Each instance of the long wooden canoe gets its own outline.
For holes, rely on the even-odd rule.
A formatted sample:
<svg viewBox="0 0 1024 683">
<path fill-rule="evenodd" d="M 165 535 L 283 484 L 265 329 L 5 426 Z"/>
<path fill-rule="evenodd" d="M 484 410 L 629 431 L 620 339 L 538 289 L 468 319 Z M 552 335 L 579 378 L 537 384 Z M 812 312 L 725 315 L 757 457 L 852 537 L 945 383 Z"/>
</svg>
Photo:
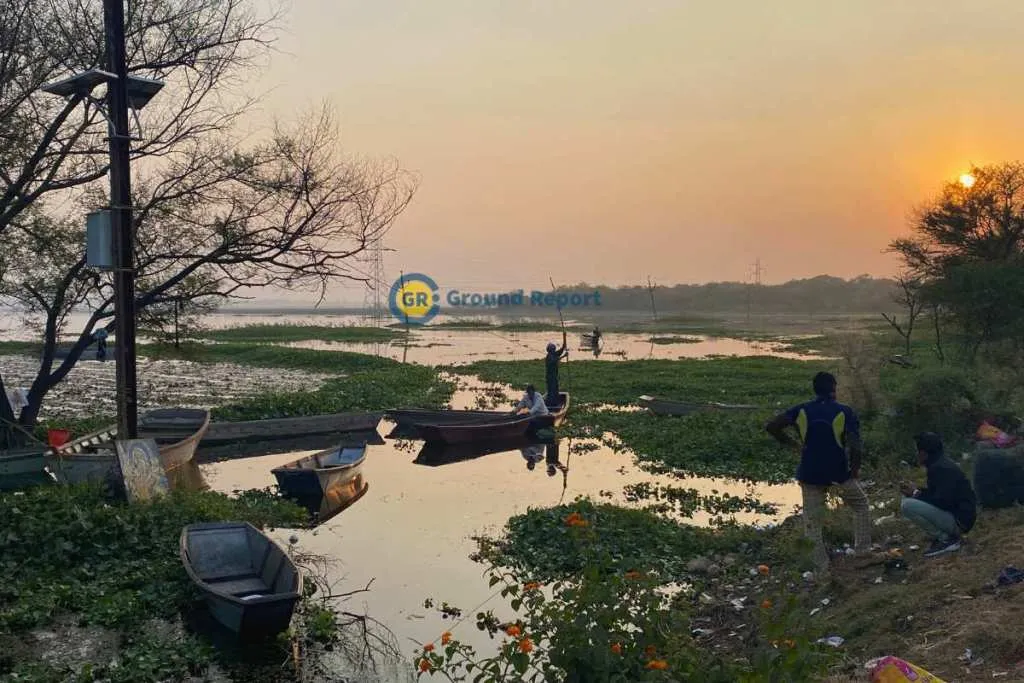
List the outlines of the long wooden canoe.
<svg viewBox="0 0 1024 683">
<path fill-rule="evenodd" d="M 508 411 L 464 410 L 445 409 L 445 410 L 406 408 L 386 411 L 386 417 L 402 428 L 411 428 L 417 424 L 460 424 L 476 422 L 500 420 L 504 417 L 508 417 Z"/>
<path fill-rule="evenodd" d="M 295 606 L 303 592 L 303 574 L 285 551 L 263 533 L 250 524 L 242 522 L 214 522 L 188 525 L 182 530 L 180 541 L 180 557 L 186 573 L 202 594 L 213 617 L 245 641 L 273 636 L 287 629 L 291 621 Z"/>
<path fill-rule="evenodd" d="M 671 416 L 684 416 L 700 410 L 715 410 L 740 411 L 755 410 L 758 406 L 743 404 L 709 403 L 692 403 L 662 399 L 646 395 L 639 397 L 638 404 L 656 414 Z"/>
<path fill-rule="evenodd" d="M 533 418 L 528 415 L 521 417 L 513 417 L 506 414 L 505 419 L 500 421 L 477 422 L 462 424 L 415 424 L 416 431 L 426 443 L 457 444 L 516 439 L 523 436 L 530 427 Z"/>
<path fill-rule="evenodd" d="M 202 439 L 203 446 L 232 442 L 296 438 L 317 435 L 376 430 L 383 414 L 379 411 L 358 413 L 343 413 L 237 422 L 211 422 Z M 149 412 L 139 423 L 147 430 L 156 429 L 170 433 L 176 429 L 181 433 L 187 432 L 191 427 L 188 417 L 179 415 L 183 409 L 163 409 Z"/>
<path fill-rule="evenodd" d="M 111 426 L 47 451 L 44 457 L 47 466 L 61 483 L 79 483 L 85 481 L 95 481 L 119 484 L 116 448 L 117 426 Z M 153 438 L 159 446 L 160 458 L 172 487 L 176 485 L 175 471 L 192 461 L 197 447 L 209 425 L 209 411 L 197 409 L 174 409 L 182 421 L 188 419 L 194 427 L 183 439 L 180 427 L 175 428 L 144 426 L 139 429 L 138 438 Z"/>
</svg>

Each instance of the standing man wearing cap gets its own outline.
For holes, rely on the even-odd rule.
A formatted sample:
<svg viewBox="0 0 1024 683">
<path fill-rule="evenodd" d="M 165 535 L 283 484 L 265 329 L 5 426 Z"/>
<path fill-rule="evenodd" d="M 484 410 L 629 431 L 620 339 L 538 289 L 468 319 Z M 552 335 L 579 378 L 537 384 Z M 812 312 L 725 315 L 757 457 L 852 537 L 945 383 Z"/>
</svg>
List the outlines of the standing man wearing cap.
<svg viewBox="0 0 1024 683">
<path fill-rule="evenodd" d="M 546 393 L 545 402 L 550 406 L 555 407 L 561 404 L 559 385 L 559 364 L 562 358 L 566 358 L 568 356 L 565 330 L 563 330 L 563 344 L 559 349 L 554 342 L 547 343 L 547 354 L 545 359 L 546 385 Z"/>
<path fill-rule="evenodd" d="M 791 408 L 768 423 L 766 430 L 782 444 L 801 449 L 801 457 L 796 476 L 802 492 L 805 533 L 814 545 L 813 560 L 820 571 L 827 572 L 829 561 L 822 534 L 822 526 L 826 505 L 826 494 L 831 487 L 854 510 L 855 530 L 855 550 L 858 554 L 869 552 L 871 527 L 869 503 L 858 481 L 862 455 L 859 421 L 853 409 L 836 401 L 837 381 L 831 373 L 820 372 L 813 379 L 814 400 Z M 799 432 L 800 444 L 785 433 L 785 428 L 795 426 Z"/>
<path fill-rule="evenodd" d="M 957 464 L 945 455 L 941 437 L 931 431 L 915 435 L 918 463 L 927 469 L 927 487 L 921 488 L 910 482 L 902 482 L 899 489 L 904 496 L 901 502 L 901 512 L 904 517 L 926 532 L 932 539 L 931 546 L 925 551 L 925 557 L 933 557 L 959 550 L 961 546 L 961 535 L 970 531 L 976 521 L 977 511 L 977 499 L 972 486 Z"/>
</svg>

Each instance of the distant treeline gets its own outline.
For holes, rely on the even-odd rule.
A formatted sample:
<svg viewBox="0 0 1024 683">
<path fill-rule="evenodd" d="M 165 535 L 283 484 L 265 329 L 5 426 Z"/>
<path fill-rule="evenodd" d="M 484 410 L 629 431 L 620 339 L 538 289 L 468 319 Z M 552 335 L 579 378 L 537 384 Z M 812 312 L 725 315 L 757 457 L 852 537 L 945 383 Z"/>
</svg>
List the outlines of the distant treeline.
<svg viewBox="0 0 1024 683">
<path fill-rule="evenodd" d="M 892 309 L 896 285 L 893 280 L 863 276 L 850 280 L 824 275 L 808 279 L 796 280 L 776 285 L 754 285 L 732 282 L 653 287 L 654 304 L 659 313 L 713 313 L 746 311 L 748 306 L 756 313 L 875 313 Z M 612 288 L 581 283 L 567 288 L 572 290 L 601 292 L 601 305 L 604 310 L 651 310 L 651 294 L 646 286 Z"/>
</svg>

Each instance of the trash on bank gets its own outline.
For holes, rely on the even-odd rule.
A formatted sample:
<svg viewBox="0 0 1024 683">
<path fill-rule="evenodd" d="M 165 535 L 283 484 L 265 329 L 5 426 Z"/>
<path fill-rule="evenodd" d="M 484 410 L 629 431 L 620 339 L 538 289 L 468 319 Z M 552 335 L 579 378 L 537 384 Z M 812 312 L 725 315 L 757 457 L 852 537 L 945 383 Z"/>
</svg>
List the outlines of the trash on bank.
<svg viewBox="0 0 1024 683">
<path fill-rule="evenodd" d="M 838 648 L 844 645 L 845 639 L 839 636 L 829 636 L 829 637 L 818 639 L 816 642 L 819 644 L 823 644 Z"/>
<path fill-rule="evenodd" d="M 868 662 L 865 666 L 870 672 L 872 683 L 945 683 L 943 680 L 919 667 L 894 656 L 887 656 Z"/>
</svg>

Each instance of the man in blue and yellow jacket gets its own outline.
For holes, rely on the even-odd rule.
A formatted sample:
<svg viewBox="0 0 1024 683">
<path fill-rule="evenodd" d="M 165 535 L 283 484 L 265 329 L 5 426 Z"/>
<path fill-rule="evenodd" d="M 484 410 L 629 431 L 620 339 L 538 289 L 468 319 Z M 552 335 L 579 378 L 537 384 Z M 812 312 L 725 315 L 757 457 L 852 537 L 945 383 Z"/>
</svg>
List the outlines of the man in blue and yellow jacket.
<svg viewBox="0 0 1024 683">
<path fill-rule="evenodd" d="M 836 401 L 837 382 L 832 374 L 821 372 L 812 379 L 815 399 L 789 409 L 772 420 L 765 429 L 780 442 L 802 450 L 796 476 L 802 491 L 805 532 L 814 545 L 813 560 L 820 571 L 827 571 L 829 561 L 822 535 L 822 527 L 827 492 L 831 487 L 853 509 L 855 518 L 855 550 L 858 554 L 869 552 L 871 526 L 868 500 L 858 481 L 862 454 L 858 417 L 853 409 Z M 786 427 L 797 427 L 800 439 L 799 443 L 786 433 Z"/>
</svg>

